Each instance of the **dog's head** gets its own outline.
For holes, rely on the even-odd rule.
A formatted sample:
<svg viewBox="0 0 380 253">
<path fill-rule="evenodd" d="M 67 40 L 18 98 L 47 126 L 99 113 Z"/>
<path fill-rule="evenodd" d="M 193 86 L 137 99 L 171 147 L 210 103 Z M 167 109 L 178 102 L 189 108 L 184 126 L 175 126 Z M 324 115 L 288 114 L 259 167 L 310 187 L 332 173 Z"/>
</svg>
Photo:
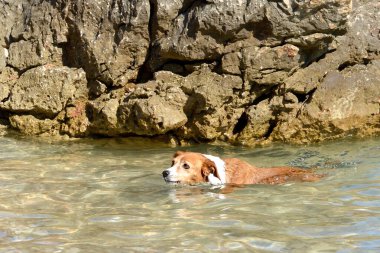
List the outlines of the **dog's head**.
<svg viewBox="0 0 380 253">
<path fill-rule="evenodd" d="M 177 151 L 174 155 L 172 162 L 172 166 L 162 172 L 163 177 L 166 182 L 170 183 L 193 184 L 205 182 L 209 182 L 213 178 L 219 178 L 215 163 L 204 156 L 200 153 L 189 152 Z"/>
</svg>

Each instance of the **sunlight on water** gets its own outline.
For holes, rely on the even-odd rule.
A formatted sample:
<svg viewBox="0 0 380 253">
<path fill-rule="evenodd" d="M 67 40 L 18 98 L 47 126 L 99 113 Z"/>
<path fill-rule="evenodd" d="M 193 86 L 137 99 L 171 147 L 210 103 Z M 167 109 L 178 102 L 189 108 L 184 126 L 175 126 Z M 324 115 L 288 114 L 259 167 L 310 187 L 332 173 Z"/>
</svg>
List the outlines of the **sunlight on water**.
<svg viewBox="0 0 380 253">
<path fill-rule="evenodd" d="M 132 139 L 83 140 L 63 142 L 50 142 L 45 140 L 17 137 L 0 137 L 0 252 L 183 252 L 205 252 L 217 250 L 224 252 L 380 252 L 380 139 L 348 140 L 309 146 L 278 145 L 264 148 L 253 148 L 206 145 L 191 146 L 186 149 L 226 157 L 238 157 L 258 166 L 287 165 L 315 168 L 321 173 L 328 174 L 322 181 L 313 183 L 291 183 L 277 186 L 263 185 L 253 185 L 236 189 L 232 193 L 224 194 L 207 186 L 167 186 L 161 178 L 161 171 L 169 166 L 174 149 L 159 143 Z"/>
</svg>

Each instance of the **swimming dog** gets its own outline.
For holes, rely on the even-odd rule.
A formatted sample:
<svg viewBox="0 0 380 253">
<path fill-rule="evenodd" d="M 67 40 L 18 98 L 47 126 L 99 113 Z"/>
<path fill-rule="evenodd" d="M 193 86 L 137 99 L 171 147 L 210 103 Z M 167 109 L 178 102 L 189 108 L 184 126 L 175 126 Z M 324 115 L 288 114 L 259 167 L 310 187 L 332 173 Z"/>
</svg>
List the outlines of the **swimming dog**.
<svg viewBox="0 0 380 253">
<path fill-rule="evenodd" d="M 290 181 L 304 181 L 311 182 L 319 180 L 324 175 L 314 174 L 312 171 L 298 168 L 288 167 L 282 167 L 260 168 L 253 166 L 246 162 L 236 158 L 228 158 L 224 159 L 215 156 L 193 152 L 177 151 L 174 155 L 172 162 L 172 166 L 162 172 L 163 178 L 167 183 L 180 184 L 187 184 L 208 183 L 212 185 L 216 185 L 233 184 L 237 185 L 248 184 L 281 184 Z"/>
</svg>

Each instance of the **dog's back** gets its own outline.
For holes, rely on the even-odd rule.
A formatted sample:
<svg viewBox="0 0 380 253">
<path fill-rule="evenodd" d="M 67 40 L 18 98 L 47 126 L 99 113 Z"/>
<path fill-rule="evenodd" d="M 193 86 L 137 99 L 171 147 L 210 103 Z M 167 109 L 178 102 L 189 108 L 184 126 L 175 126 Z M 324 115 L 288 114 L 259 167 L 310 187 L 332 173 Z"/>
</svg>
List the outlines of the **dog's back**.
<svg viewBox="0 0 380 253">
<path fill-rule="evenodd" d="M 284 183 L 288 181 L 301 181 L 310 182 L 317 181 L 324 176 L 322 175 L 316 174 L 309 170 L 302 169 L 290 167 L 282 167 L 260 168 L 255 167 L 239 159 L 235 158 L 229 158 L 224 160 L 226 163 L 226 182 L 233 184 L 279 184 Z"/>
</svg>

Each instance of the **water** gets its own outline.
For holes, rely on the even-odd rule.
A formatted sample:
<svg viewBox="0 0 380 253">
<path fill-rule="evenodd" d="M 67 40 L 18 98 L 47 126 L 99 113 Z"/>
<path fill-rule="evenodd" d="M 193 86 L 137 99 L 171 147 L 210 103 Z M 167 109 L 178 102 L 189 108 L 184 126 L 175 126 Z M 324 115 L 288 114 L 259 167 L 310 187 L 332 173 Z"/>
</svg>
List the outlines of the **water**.
<svg viewBox="0 0 380 253">
<path fill-rule="evenodd" d="M 184 252 L 208 252 L 212 251 L 235 252 L 380 252 L 380 139 L 348 140 L 309 146 L 278 145 L 262 148 L 251 148 L 208 145 L 191 146 L 185 149 L 227 157 L 237 157 L 259 166 L 282 165 L 292 165 L 310 168 L 317 167 L 317 171 L 328 175 L 322 181 L 313 183 L 294 183 L 283 185 L 253 185 L 236 189 L 232 193 L 224 194 L 207 186 L 172 186 L 165 184 L 161 177 L 162 169 L 169 167 L 174 149 L 159 143 L 133 139 L 129 140 L 115 139 L 59 142 L 19 137 L 0 137 L 0 252 Z"/>
</svg>

